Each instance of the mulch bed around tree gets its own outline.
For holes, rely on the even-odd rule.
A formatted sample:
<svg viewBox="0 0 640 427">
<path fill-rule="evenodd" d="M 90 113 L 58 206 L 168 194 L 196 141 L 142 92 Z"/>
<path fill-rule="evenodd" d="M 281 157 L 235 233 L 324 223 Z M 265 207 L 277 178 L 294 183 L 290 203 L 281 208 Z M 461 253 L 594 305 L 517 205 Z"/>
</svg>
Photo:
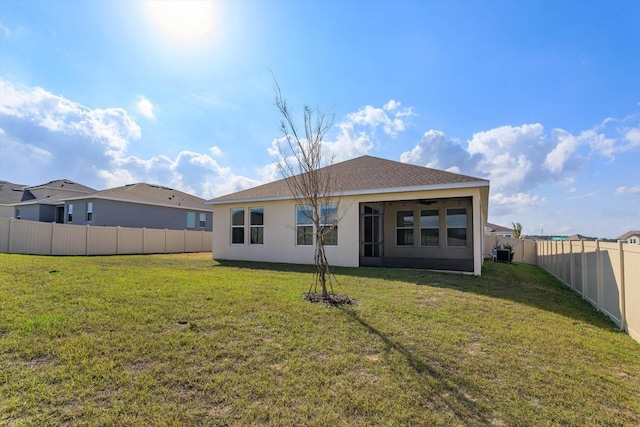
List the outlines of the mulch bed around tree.
<svg viewBox="0 0 640 427">
<path fill-rule="evenodd" d="M 317 303 L 324 304 L 328 306 L 332 306 L 351 305 L 357 304 L 358 301 L 346 295 L 333 294 L 331 293 L 326 296 L 323 296 L 322 293 L 307 293 L 303 295 L 303 296 L 306 301 L 313 303 Z"/>
</svg>

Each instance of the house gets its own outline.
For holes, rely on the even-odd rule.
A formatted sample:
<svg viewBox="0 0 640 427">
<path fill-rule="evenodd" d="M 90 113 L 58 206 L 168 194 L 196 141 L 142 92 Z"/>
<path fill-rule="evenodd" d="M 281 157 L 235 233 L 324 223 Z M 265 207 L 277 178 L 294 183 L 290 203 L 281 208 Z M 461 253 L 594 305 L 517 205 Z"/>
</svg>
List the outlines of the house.
<svg viewBox="0 0 640 427">
<path fill-rule="evenodd" d="M 15 209 L 14 204 L 19 203 L 22 199 L 25 185 L 17 184 L 6 181 L 0 181 L 0 218 L 11 218 L 15 216 Z"/>
<path fill-rule="evenodd" d="M 401 267 L 458 271 L 480 275 L 482 266 L 483 228 L 487 218 L 489 185 L 488 180 L 367 156 L 363 156 L 328 166 L 338 188 L 339 204 L 325 207 L 327 212 L 333 212 L 340 220 L 334 231 L 324 243 L 330 265 L 355 267 L 360 266 Z M 213 236 L 213 258 L 220 259 L 310 264 L 314 263 L 313 226 L 302 212 L 308 207 L 296 205 L 285 179 L 212 199 L 208 202 L 212 207 L 216 231 Z"/>
<path fill-rule="evenodd" d="M 595 238 L 594 238 L 586 236 L 579 234 L 576 234 L 568 236 L 566 238 L 567 241 L 593 241 L 597 239 Z"/>
<path fill-rule="evenodd" d="M 617 238 L 618 241 L 626 241 L 626 243 L 640 245 L 640 230 L 632 230 L 622 235 Z"/>
<path fill-rule="evenodd" d="M 95 189 L 79 184 L 67 179 L 60 179 L 45 183 L 40 185 L 23 187 L 20 200 L 12 204 L 14 212 L 12 216 L 18 219 L 46 222 L 56 222 L 60 223 L 64 222 L 64 203 L 63 199 L 76 196 L 84 195 L 88 195 L 95 192 Z M 14 187 L 13 191 L 18 192 Z"/>
<path fill-rule="evenodd" d="M 64 199 L 64 224 L 71 224 L 105 226 L 115 226 L 141 228 L 212 231 L 212 212 L 203 199 L 183 192 L 159 185 L 143 183 L 136 183 L 75 197 L 68 197 Z"/>
<path fill-rule="evenodd" d="M 513 238 L 513 229 L 490 223 L 486 223 L 484 229 L 485 233 L 491 236 L 496 237 L 504 237 Z"/>
</svg>

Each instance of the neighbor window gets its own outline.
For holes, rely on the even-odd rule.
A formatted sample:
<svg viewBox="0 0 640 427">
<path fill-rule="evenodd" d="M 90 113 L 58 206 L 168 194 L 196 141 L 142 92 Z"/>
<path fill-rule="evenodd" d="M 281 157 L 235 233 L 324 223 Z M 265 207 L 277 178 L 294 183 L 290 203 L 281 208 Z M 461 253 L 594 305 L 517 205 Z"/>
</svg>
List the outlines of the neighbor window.
<svg viewBox="0 0 640 427">
<path fill-rule="evenodd" d="M 206 213 L 199 213 L 199 227 L 202 228 L 206 228 Z"/>
<path fill-rule="evenodd" d="M 87 202 L 86 217 L 86 221 L 92 221 L 93 209 L 93 202 Z"/>
<path fill-rule="evenodd" d="M 338 204 L 329 204 L 327 205 L 322 205 L 320 209 L 320 225 L 325 245 L 330 246 L 338 246 Z"/>
<path fill-rule="evenodd" d="M 195 228 L 196 226 L 196 212 L 187 212 L 187 217 L 186 215 L 187 223 L 187 228 Z"/>
<path fill-rule="evenodd" d="M 73 204 L 68 204 L 67 209 L 67 222 L 72 222 L 73 216 Z"/>
<path fill-rule="evenodd" d="M 313 211 L 311 206 L 306 205 L 302 206 L 296 206 L 296 244 L 300 246 L 309 246 L 313 245 L 313 221 L 312 219 Z"/>
<path fill-rule="evenodd" d="M 245 231 L 244 222 L 244 208 L 236 208 L 231 210 L 231 244 L 244 244 L 244 235 Z"/>
<path fill-rule="evenodd" d="M 398 246 L 412 246 L 414 241 L 413 239 L 414 225 L 414 216 L 413 211 L 397 211 L 396 216 L 396 233 L 397 237 L 396 241 Z"/>
<path fill-rule="evenodd" d="M 264 236 L 264 208 L 250 208 L 250 244 L 263 244 Z"/>
<path fill-rule="evenodd" d="M 446 220 L 447 232 L 447 246 L 467 246 L 467 212 L 466 208 L 455 208 L 453 209 L 447 209 L 447 216 Z"/>
<path fill-rule="evenodd" d="M 421 210 L 420 215 L 421 246 L 439 246 L 439 211 L 436 209 L 431 209 L 429 210 Z"/>
<path fill-rule="evenodd" d="M 21 219 L 21 210 L 19 208 L 15 208 L 15 213 L 14 217 L 17 219 Z"/>
</svg>

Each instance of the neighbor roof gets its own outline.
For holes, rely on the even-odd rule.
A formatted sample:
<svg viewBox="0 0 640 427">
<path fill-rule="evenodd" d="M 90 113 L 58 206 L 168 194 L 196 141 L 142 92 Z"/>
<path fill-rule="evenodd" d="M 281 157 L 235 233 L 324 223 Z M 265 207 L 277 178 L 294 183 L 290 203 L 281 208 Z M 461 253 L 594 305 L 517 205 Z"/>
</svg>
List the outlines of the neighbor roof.
<svg viewBox="0 0 640 427">
<path fill-rule="evenodd" d="M 618 237 L 616 240 L 626 240 L 631 237 L 634 236 L 640 236 L 640 230 L 632 230 L 634 231 L 630 231 Z"/>
<path fill-rule="evenodd" d="M 79 184 L 67 179 L 58 179 L 47 183 L 34 186 L 25 187 L 25 190 L 31 190 L 47 188 L 57 190 L 74 191 L 84 193 L 92 193 L 96 191 L 95 189 Z"/>
<path fill-rule="evenodd" d="M 512 229 L 502 226 L 490 223 L 486 223 L 486 226 L 491 229 L 492 232 L 513 232 L 513 229 Z"/>
<path fill-rule="evenodd" d="M 344 195 L 423 190 L 489 186 L 488 180 L 384 159 L 370 156 L 364 156 L 334 164 L 322 169 L 329 169 L 336 182 L 337 192 Z M 285 178 L 277 181 L 255 187 L 209 200 L 207 204 L 220 204 L 232 202 L 258 200 L 275 200 L 291 198 L 291 193 Z"/>
<path fill-rule="evenodd" d="M 170 188 L 158 185 L 143 183 L 136 183 L 97 192 L 87 196 L 66 198 L 65 200 L 69 201 L 89 198 L 122 201 L 136 203 L 156 205 L 203 210 L 211 210 L 206 204 L 204 199 Z"/>
<path fill-rule="evenodd" d="M 0 204 L 12 204 L 20 202 L 22 199 L 25 185 L 17 184 L 6 181 L 0 181 Z"/>
</svg>

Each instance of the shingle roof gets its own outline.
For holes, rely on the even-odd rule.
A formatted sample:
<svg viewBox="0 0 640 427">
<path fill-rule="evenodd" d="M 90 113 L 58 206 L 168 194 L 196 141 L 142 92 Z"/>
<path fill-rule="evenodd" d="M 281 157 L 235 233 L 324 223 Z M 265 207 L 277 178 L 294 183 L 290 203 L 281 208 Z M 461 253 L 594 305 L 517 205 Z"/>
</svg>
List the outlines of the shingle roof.
<svg viewBox="0 0 640 427">
<path fill-rule="evenodd" d="M 6 181 L 0 181 L 0 204 L 12 204 L 20 202 L 22 199 L 25 185 L 17 184 Z"/>
<path fill-rule="evenodd" d="M 618 237 L 616 240 L 626 240 L 632 236 L 640 236 L 640 230 L 632 230 Z"/>
<path fill-rule="evenodd" d="M 439 188 L 448 188 L 476 186 L 489 186 L 489 181 L 483 179 L 384 159 L 370 156 L 364 156 L 327 166 L 336 181 L 336 187 L 341 194 L 374 193 L 388 191 L 409 191 L 427 187 L 435 189 Z M 277 181 L 255 187 L 209 200 L 207 203 L 212 204 L 224 203 L 242 200 L 283 199 L 292 197 L 285 178 Z"/>
<path fill-rule="evenodd" d="M 137 203 L 158 205 L 185 208 L 191 208 L 201 210 L 210 210 L 210 207 L 206 205 L 204 199 L 170 188 L 158 185 L 143 183 L 136 183 L 97 192 L 87 196 L 68 198 L 66 200 L 74 200 L 90 198 L 116 200 Z"/>
<path fill-rule="evenodd" d="M 513 232 L 513 229 L 512 229 L 502 226 L 490 223 L 486 223 L 486 226 L 492 229 L 493 232 Z"/>
<path fill-rule="evenodd" d="M 29 186 L 24 189 L 31 190 L 44 188 L 57 189 L 69 191 L 75 191 L 85 193 L 92 193 L 96 191 L 95 189 L 79 184 L 67 179 L 58 179 L 47 183 L 34 186 Z"/>
</svg>

